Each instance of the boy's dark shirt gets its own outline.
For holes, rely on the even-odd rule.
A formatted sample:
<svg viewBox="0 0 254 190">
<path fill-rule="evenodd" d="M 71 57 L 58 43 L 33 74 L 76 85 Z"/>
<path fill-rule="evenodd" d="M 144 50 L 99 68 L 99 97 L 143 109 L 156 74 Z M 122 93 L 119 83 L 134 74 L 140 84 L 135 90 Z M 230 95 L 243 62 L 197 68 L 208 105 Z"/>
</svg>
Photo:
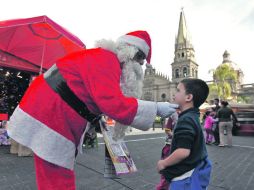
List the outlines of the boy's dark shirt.
<svg viewBox="0 0 254 190">
<path fill-rule="evenodd" d="M 174 130 L 174 132 L 171 147 L 171 153 L 175 151 L 176 149 L 181 148 L 190 149 L 190 155 L 179 163 L 168 167 L 160 171 L 161 174 L 169 181 L 170 181 L 174 178 L 179 176 L 193 169 L 203 160 L 207 157 L 207 152 L 204 140 L 203 132 L 200 124 L 199 117 L 200 114 L 198 108 L 191 108 L 184 111 L 179 115 L 179 118 Z"/>
</svg>

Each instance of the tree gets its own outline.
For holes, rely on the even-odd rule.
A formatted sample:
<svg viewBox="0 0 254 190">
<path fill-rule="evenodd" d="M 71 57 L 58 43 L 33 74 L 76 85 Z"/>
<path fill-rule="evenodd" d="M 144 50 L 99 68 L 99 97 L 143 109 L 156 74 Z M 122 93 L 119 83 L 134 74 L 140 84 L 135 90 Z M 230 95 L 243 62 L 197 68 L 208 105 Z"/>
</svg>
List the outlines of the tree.
<svg viewBox="0 0 254 190">
<path fill-rule="evenodd" d="M 249 96 L 243 95 L 241 95 L 237 97 L 237 102 L 240 103 L 251 103 L 251 98 Z"/>
<path fill-rule="evenodd" d="M 27 88 L 29 84 L 30 77 L 29 73 L 20 72 L 16 70 L 6 69 L 0 68 L 0 113 L 7 113 L 11 115 L 21 99 Z"/>
<path fill-rule="evenodd" d="M 233 68 L 226 64 L 221 64 L 216 70 L 212 70 L 213 75 L 214 83 L 209 85 L 209 89 L 211 94 L 217 94 L 220 99 L 227 99 L 231 97 L 232 91 L 232 83 L 236 83 L 237 79 L 237 74 L 235 70 Z"/>
</svg>

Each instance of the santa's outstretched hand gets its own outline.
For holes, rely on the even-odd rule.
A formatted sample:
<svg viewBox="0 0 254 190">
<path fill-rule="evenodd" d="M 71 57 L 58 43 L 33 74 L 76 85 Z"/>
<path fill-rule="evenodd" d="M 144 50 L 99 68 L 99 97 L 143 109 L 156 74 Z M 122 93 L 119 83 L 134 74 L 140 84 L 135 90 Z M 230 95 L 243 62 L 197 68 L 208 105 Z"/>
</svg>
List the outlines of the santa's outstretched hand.
<svg viewBox="0 0 254 190">
<path fill-rule="evenodd" d="M 172 104 L 168 102 L 157 102 L 157 115 L 163 118 L 166 118 L 170 116 L 174 113 L 176 112 L 176 110 L 179 106 L 176 104 Z"/>
</svg>

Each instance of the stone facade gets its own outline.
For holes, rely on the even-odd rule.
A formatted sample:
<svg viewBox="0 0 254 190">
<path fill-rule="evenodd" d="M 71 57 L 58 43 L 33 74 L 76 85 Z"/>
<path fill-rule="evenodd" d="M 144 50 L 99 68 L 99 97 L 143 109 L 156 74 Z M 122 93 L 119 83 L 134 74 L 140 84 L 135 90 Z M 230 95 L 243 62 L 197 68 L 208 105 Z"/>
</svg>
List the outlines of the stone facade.
<svg viewBox="0 0 254 190">
<path fill-rule="evenodd" d="M 146 68 L 145 73 L 144 83 L 143 90 L 143 94 L 142 99 L 152 101 L 172 101 L 173 95 L 175 93 L 177 84 L 170 81 L 169 76 L 166 76 L 161 73 L 155 72 L 157 71 L 153 68 Z"/>
</svg>

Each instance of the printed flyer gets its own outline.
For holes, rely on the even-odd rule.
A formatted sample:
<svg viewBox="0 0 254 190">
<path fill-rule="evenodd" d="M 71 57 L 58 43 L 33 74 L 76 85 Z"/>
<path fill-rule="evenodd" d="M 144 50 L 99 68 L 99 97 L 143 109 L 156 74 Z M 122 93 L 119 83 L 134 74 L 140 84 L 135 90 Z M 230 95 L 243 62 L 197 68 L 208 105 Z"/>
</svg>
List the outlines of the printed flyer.
<svg viewBox="0 0 254 190">
<path fill-rule="evenodd" d="M 117 141 L 112 138 L 113 134 L 113 125 L 108 125 L 104 123 L 104 127 L 101 126 L 101 128 L 104 139 L 106 145 L 112 161 L 114 165 L 116 172 L 117 175 L 132 173 L 137 171 L 137 169 L 132 158 L 131 159 L 130 153 L 127 147 L 125 142 L 122 140 L 117 140 Z"/>
</svg>

